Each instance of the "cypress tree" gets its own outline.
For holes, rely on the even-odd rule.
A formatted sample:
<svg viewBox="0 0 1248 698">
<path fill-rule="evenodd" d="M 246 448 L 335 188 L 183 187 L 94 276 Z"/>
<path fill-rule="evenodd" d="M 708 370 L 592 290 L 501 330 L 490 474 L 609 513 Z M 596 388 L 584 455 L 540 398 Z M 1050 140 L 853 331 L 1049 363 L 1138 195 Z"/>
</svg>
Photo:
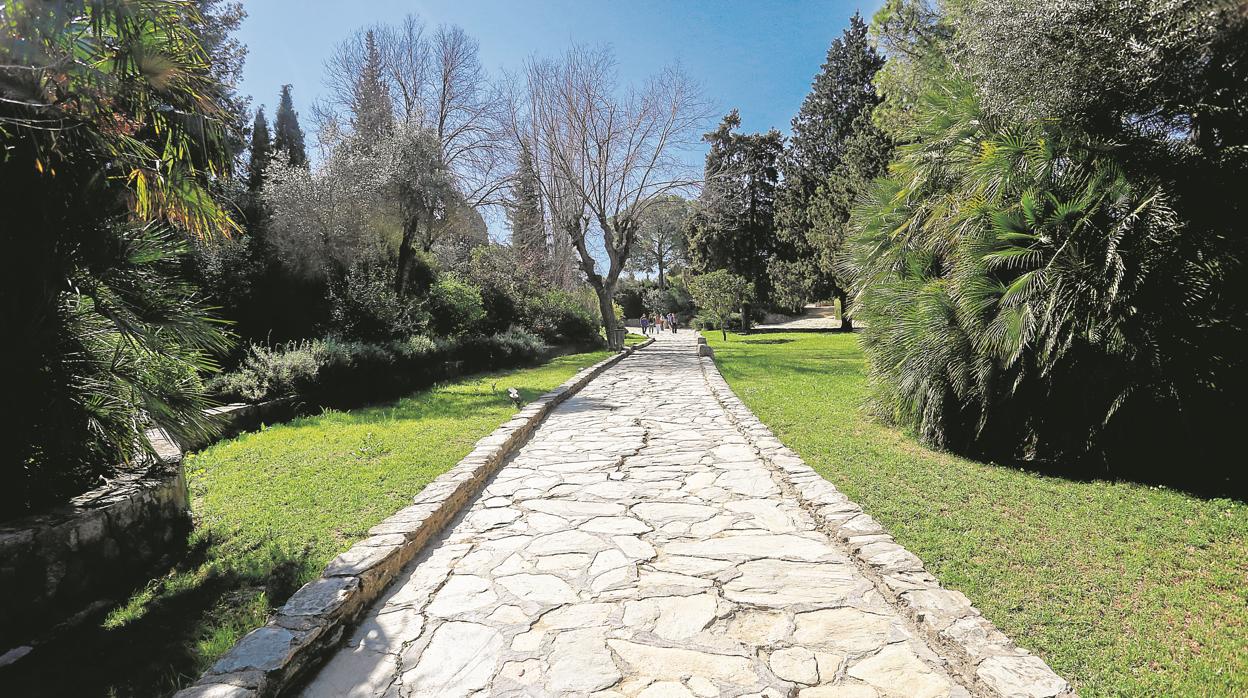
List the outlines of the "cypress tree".
<svg viewBox="0 0 1248 698">
<path fill-rule="evenodd" d="M 279 104 L 274 123 L 273 150 L 286 153 L 287 163 L 293 166 L 307 166 L 307 158 L 304 140 L 304 134 L 298 122 L 298 114 L 294 111 L 290 84 L 282 85 Z"/>
<path fill-rule="evenodd" d="M 272 157 L 272 147 L 268 123 L 264 113 L 264 109 L 262 105 L 257 111 L 254 119 L 251 137 L 249 167 L 248 190 L 253 193 L 258 192 L 263 182 L 263 174 Z"/>
<path fill-rule="evenodd" d="M 365 50 L 364 63 L 355 84 L 352 99 L 353 127 L 356 135 L 375 141 L 389 132 L 393 125 L 393 106 L 385 79 L 383 60 L 373 30 L 368 30 L 365 35 Z"/>
<path fill-rule="evenodd" d="M 524 260 L 544 263 L 547 255 L 545 229 L 543 223 L 538 187 L 531 154 L 527 144 L 523 143 L 513 183 L 511 200 L 508 204 L 506 211 L 511 230 L 511 240 L 514 247 Z"/>
<path fill-rule="evenodd" d="M 868 40 L 868 27 L 856 12 L 843 34 L 832 42 L 821 70 L 817 74 L 797 116 L 792 121 L 792 133 L 782 166 L 784 181 L 777 196 L 778 253 L 772 276 L 780 277 L 798 267 L 807 278 L 804 285 L 815 295 L 831 293 L 841 299 L 843 310 L 848 299 L 845 289 L 832 272 L 833 262 L 844 240 L 852 202 L 871 180 L 884 173 L 892 146 L 887 136 L 871 122 L 871 112 L 880 101 L 872 81 L 885 61 Z M 853 326 L 845 317 L 845 328 Z"/>
<path fill-rule="evenodd" d="M 836 170 L 844 157 L 847 143 L 861 124 L 856 124 L 860 115 L 869 113 L 880 100 L 871 81 L 885 62 L 868 40 L 867 26 L 856 12 L 842 35 L 832 42 L 821 70 L 816 76 L 798 114 L 792 121 L 792 134 L 784 168 L 786 182 L 802 204 Z"/>
</svg>

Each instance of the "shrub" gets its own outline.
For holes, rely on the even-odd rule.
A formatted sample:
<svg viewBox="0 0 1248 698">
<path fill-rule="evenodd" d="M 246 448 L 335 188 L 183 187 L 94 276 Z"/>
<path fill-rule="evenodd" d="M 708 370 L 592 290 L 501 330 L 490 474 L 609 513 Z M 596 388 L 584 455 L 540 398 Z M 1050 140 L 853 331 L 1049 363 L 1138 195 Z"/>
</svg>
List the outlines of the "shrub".
<svg viewBox="0 0 1248 698">
<path fill-rule="evenodd" d="M 1232 331 L 1219 336 L 1213 314 L 1235 260 L 1213 254 L 1222 242 L 1183 225 L 1160 183 L 1128 173 L 1120 164 L 1131 156 L 1047 121 L 1009 123 L 985 117 L 969 85 L 954 83 L 924 92 L 919 122 L 889 169 L 855 213 L 846 266 L 856 284 L 858 316 L 866 321 L 863 343 L 877 388 L 878 409 L 932 445 L 999 460 L 1026 460 L 1098 467 L 1114 462 L 1135 470 L 1162 448 L 1183 447 L 1183 457 L 1209 463 L 1188 454 L 1230 434 L 1217 424 L 1240 393 L 1229 388 L 1242 382 Z M 1139 435 L 1167 432 L 1160 445 Z"/>
<path fill-rule="evenodd" d="M 486 316 L 482 295 L 478 288 L 454 275 L 448 274 L 439 279 L 432 288 L 424 306 L 429 315 L 429 328 L 438 336 L 456 336 L 477 330 Z"/>
<path fill-rule="evenodd" d="M 726 270 L 721 269 L 689 279 L 689 289 L 698 306 L 701 315 L 715 319 L 726 340 L 726 329 L 730 317 L 754 297 L 754 285 L 745 279 Z M 741 316 L 737 314 L 739 323 Z"/>
<path fill-rule="evenodd" d="M 489 333 L 496 333 L 503 332 L 514 325 L 522 322 L 521 310 L 519 300 L 504 288 L 492 285 L 480 287 L 481 293 L 484 317 L 480 324 L 482 331 Z"/>
<path fill-rule="evenodd" d="M 319 340 L 308 340 L 299 342 L 291 342 L 271 348 L 259 345 L 250 346 L 244 359 L 236 370 L 215 376 L 207 386 L 208 391 L 226 401 L 247 401 L 252 402 L 299 394 L 315 383 L 319 370 L 327 361 L 329 350 L 326 342 Z"/>
<path fill-rule="evenodd" d="M 436 341 L 424 336 L 374 343 L 328 339 L 290 343 L 273 348 L 252 346 L 239 369 L 219 376 L 210 383 L 209 390 L 223 400 L 261 401 L 291 396 L 311 405 L 346 407 L 393 398 L 464 372 L 476 372 L 533 363 L 543 357 L 548 346 L 536 335 L 520 328 L 492 336 L 473 334 Z"/>
<path fill-rule="evenodd" d="M 483 335 L 472 335 L 461 338 L 447 347 L 448 356 L 453 356 L 463 370 L 471 372 L 491 368 L 519 365 L 544 354 L 548 347 L 539 336 L 520 328 L 514 328 L 504 333 L 488 337 Z"/>
<path fill-rule="evenodd" d="M 736 328 L 738 330 L 741 326 L 741 317 L 740 313 L 731 313 L 725 322 L 719 318 L 709 314 L 699 314 L 693 317 L 691 321 L 691 326 L 696 330 L 723 330 Z"/>
<path fill-rule="evenodd" d="M 543 340 L 549 344 L 594 345 L 601 343 L 598 320 L 584 306 L 577 298 L 566 292 L 554 290 L 530 300 L 524 310 L 527 326 Z"/>
<path fill-rule="evenodd" d="M 346 339 L 369 341 L 381 341 L 411 335 L 428 321 L 415 300 L 409 296 L 400 296 L 393 288 L 394 265 L 381 260 L 365 260 L 355 263 L 336 287 L 331 289 L 329 296 L 332 332 Z"/>
</svg>

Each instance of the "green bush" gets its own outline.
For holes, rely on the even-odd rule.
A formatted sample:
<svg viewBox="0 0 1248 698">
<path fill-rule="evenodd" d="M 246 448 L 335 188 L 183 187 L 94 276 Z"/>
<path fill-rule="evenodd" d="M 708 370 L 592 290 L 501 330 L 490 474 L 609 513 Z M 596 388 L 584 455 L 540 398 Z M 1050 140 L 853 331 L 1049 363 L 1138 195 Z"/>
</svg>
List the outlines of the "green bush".
<svg viewBox="0 0 1248 698">
<path fill-rule="evenodd" d="M 693 317 L 691 321 L 692 328 L 696 330 L 718 330 L 723 329 L 736 330 L 741 328 L 741 313 L 731 313 L 728 317 L 726 323 L 721 327 L 720 319 L 714 316 L 706 314 L 699 314 Z"/>
<path fill-rule="evenodd" d="M 583 303 L 570 293 L 554 290 L 529 300 L 524 309 L 526 326 L 548 344 L 594 346 L 601 343 L 598 319 L 585 308 Z"/>
<path fill-rule="evenodd" d="M 409 336 L 429 321 L 412 296 L 399 296 L 393 286 L 394 264 L 377 260 L 366 260 L 353 265 L 338 285 L 330 290 L 329 296 L 332 332 L 346 339 L 366 341 L 380 341 Z"/>
<path fill-rule="evenodd" d="M 547 346 L 539 336 L 520 328 L 490 336 L 471 334 L 437 341 L 421 336 L 383 342 L 360 342 L 329 339 L 291 343 L 273 348 L 253 346 L 237 370 L 217 376 L 207 389 L 220 400 L 253 402 L 291 397 L 310 405 L 346 407 L 388 399 L 460 374 L 531 364 L 545 357 Z"/>
<path fill-rule="evenodd" d="M 1023 461 L 1139 472 L 1166 447 L 1206 468 L 1218 459 L 1190 455 L 1227 453 L 1231 445 L 1225 417 L 1240 394 L 1239 343 L 1225 343 L 1243 330 L 1213 330 L 1222 323 L 1215 313 L 1236 260 L 1216 253 L 1222 241 L 1187 228 L 1159 182 L 1130 174 L 1120 164 L 1131 155 L 1046 121 L 1007 123 L 985 117 L 971 85 L 955 82 L 925 92 L 917 113 L 922 117 L 889 169 L 855 212 L 845 265 L 857 291 L 855 316 L 864 320 L 863 347 L 870 361 L 878 411 L 932 445 L 999 461 Z M 1160 445 L 1139 435 L 1167 433 Z"/>
<path fill-rule="evenodd" d="M 486 316 L 481 290 L 454 275 L 448 274 L 439 279 L 432 287 L 425 305 L 429 318 L 428 326 L 437 336 L 456 336 L 476 331 Z"/>
<path fill-rule="evenodd" d="M 540 337 L 522 328 L 513 328 L 505 332 L 494 336 L 474 335 L 464 337 L 456 341 L 446 343 L 446 351 L 464 371 L 473 372 L 487 368 L 507 367 L 523 364 L 545 353 L 547 346 Z"/>
<path fill-rule="evenodd" d="M 207 386 L 209 392 L 224 400 L 252 402 L 298 394 L 306 391 L 315 383 L 320 367 L 326 363 L 330 350 L 327 342 L 322 340 L 307 340 L 299 342 L 291 342 L 271 348 L 259 345 L 250 346 L 244 359 L 236 370 L 216 375 Z"/>
</svg>

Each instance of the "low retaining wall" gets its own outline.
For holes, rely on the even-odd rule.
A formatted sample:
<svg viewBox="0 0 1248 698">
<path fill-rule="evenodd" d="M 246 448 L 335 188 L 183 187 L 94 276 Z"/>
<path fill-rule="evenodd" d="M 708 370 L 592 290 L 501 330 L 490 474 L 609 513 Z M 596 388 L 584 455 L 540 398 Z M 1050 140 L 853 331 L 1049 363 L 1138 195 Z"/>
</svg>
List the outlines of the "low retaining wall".
<svg viewBox="0 0 1248 698">
<path fill-rule="evenodd" d="M 456 516 L 514 451 L 524 444 L 546 415 L 555 407 L 605 370 L 655 340 L 651 339 L 581 371 L 560 386 L 525 406 L 509 421 L 478 442 L 470 454 L 423 489 L 408 506 L 371 528 L 367 537 L 329 563 L 321 577 L 302 587 L 261 627 L 247 634 L 192 686 L 177 693 L 175 698 L 252 698 L 278 695 L 304 678 L 334 651 L 340 639 L 410 560 Z"/>
<path fill-rule="evenodd" d="M 74 498 L 68 504 L 54 510 L 0 525 L 0 653 L 43 632 L 98 600 L 125 593 L 136 583 L 141 582 L 152 566 L 167 555 L 181 549 L 191 528 L 187 485 L 179 459 L 171 463 L 159 463 L 139 472 L 124 473 L 107 485 Z M 25 645 L 5 655 L 12 662 L 31 650 Z"/>
<path fill-rule="evenodd" d="M 905 613 L 927 640 L 950 660 L 951 666 L 978 695 L 994 698 L 1073 698 L 1073 688 L 1040 658 L 1017 646 L 980 612 L 963 593 L 943 587 L 924 567 L 920 559 L 900 545 L 874 519 L 810 467 L 795 452 L 783 445 L 732 391 L 711 358 L 702 358 L 703 372 L 714 396 L 764 460 L 781 474 L 802 505 L 826 531 L 849 549 L 851 555 L 880 592 Z"/>
<path fill-rule="evenodd" d="M 147 578 L 158 563 L 182 550 L 191 527 L 188 485 L 182 469 L 182 448 L 158 429 L 147 433 L 157 454 L 154 464 L 122 473 L 103 486 L 73 498 L 68 504 L 46 512 L 0 524 L 0 666 L 17 660 L 32 650 L 30 643 L 51 631 L 58 623 L 87 611 L 98 603 L 126 593 Z M 223 437 L 287 415 L 292 402 L 279 400 L 256 404 L 230 404 L 206 411 L 222 420 Z M 190 448 L 202 448 L 207 443 L 195 443 Z"/>
</svg>

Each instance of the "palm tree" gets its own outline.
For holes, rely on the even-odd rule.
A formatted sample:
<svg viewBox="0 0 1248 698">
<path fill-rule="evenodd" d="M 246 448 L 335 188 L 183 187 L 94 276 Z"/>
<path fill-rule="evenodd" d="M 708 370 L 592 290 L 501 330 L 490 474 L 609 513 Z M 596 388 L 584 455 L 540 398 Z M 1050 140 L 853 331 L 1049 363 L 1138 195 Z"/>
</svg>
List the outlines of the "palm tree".
<svg viewBox="0 0 1248 698">
<path fill-rule="evenodd" d="M 869 327 L 863 335 L 881 412 L 937 446 L 1008 459 L 1107 458 L 1119 446 L 1106 437 L 1124 409 L 1163 411 L 1169 420 L 1179 419 L 1186 396 L 1167 368 L 1180 361 L 1172 325 L 1212 282 L 1187 262 L 1182 228 L 1160 185 L 1128 177 L 1119 165 L 1120 150 L 1047 122 L 1007 123 L 980 112 L 971 86 L 953 80 L 929 91 L 917 110 L 915 124 L 889 171 L 854 212 L 850 244 L 839 265 L 853 278 L 858 314 Z"/>
<path fill-rule="evenodd" d="M 208 237 L 232 234 L 236 225 L 207 192 L 207 183 L 223 174 L 228 161 L 222 109 L 207 57 L 194 30 L 201 20 L 192 2 L 141 0 L 26 2 L 18 0 L 0 6 L 0 209 L 9 217 L 0 228 L 4 252 L 0 320 L 12 342 L 4 380 L 7 392 L 2 420 L 9 435 L 0 449 L 0 512 L 19 512 L 84 488 L 101 472 L 150 448 L 143 431 L 153 424 L 184 440 L 212 429 L 201 414 L 205 403 L 198 374 L 213 367 L 211 356 L 227 347 L 227 336 L 206 312 L 180 271 L 188 236 Z"/>
</svg>

